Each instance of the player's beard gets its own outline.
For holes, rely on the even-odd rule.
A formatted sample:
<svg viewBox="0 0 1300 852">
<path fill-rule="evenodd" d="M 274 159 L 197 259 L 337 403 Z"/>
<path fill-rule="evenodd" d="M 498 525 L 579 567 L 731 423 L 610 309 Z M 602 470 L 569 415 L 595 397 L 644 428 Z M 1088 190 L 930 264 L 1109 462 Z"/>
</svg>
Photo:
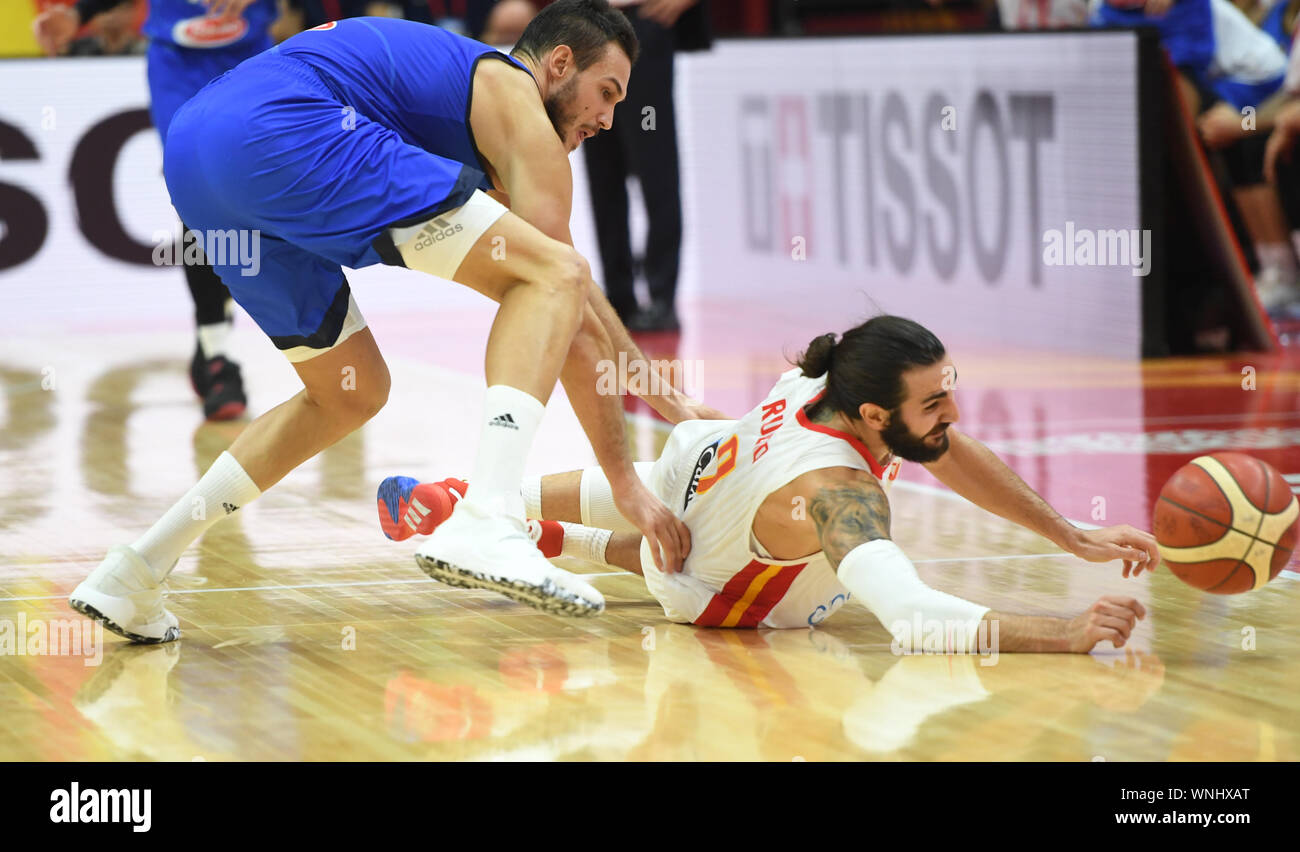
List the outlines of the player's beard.
<svg viewBox="0 0 1300 852">
<path fill-rule="evenodd" d="M 926 444 L 925 440 L 933 436 L 933 433 L 918 437 L 907 428 L 899 410 L 891 411 L 889 424 L 881 431 L 881 438 L 891 452 L 905 460 L 918 463 L 929 463 L 937 460 L 949 450 L 949 442 L 945 424 L 941 442 L 936 445 Z"/>
<path fill-rule="evenodd" d="M 562 142 L 567 146 L 569 133 L 573 130 L 576 120 L 576 112 L 571 108 L 576 88 L 577 79 L 575 75 L 551 94 L 544 102 L 546 112 Z"/>
</svg>

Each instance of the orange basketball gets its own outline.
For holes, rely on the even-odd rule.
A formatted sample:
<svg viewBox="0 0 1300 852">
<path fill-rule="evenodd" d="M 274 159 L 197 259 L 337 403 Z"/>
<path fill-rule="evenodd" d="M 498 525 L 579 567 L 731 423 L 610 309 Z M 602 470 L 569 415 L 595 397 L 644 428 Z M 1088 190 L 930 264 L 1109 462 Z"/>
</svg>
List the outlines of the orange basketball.
<svg viewBox="0 0 1300 852">
<path fill-rule="evenodd" d="M 1223 452 L 1197 458 L 1178 470 L 1163 487 L 1154 509 L 1153 530 L 1163 559 L 1175 575 L 1192 586 L 1217 594 L 1234 594 L 1260 588 L 1279 573 L 1288 562 L 1300 531 L 1300 504 L 1281 474 L 1263 461 L 1241 453 Z"/>
</svg>

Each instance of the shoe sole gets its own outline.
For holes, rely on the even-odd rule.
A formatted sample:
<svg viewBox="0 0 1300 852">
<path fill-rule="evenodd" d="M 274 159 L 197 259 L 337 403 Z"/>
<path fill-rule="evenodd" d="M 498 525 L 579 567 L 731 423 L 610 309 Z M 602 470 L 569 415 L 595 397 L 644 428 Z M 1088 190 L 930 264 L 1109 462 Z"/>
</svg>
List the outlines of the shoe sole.
<svg viewBox="0 0 1300 852">
<path fill-rule="evenodd" d="M 551 614 L 573 617 L 593 617 L 603 612 L 604 606 L 598 608 L 573 597 L 568 592 L 564 598 L 557 595 L 558 587 L 548 579 L 541 587 L 523 581 L 491 576 L 486 574 L 460 569 L 446 562 L 416 553 L 416 560 L 422 571 L 433 579 L 455 587 L 473 589 L 485 589 Z"/>
<path fill-rule="evenodd" d="M 176 627 L 169 627 L 163 637 L 150 637 L 135 633 L 127 630 L 92 605 L 82 600 L 70 599 L 69 604 L 73 609 L 102 624 L 112 632 L 137 644 L 159 644 L 177 640 L 180 636 L 180 630 Z"/>
</svg>

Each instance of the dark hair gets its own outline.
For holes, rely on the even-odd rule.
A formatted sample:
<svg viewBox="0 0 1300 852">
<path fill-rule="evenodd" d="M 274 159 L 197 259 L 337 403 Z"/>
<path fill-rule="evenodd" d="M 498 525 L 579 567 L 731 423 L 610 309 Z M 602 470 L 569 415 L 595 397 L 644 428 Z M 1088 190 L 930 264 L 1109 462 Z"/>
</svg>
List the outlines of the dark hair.
<svg viewBox="0 0 1300 852">
<path fill-rule="evenodd" d="M 583 70 L 601 58 L 609 41 L 617 42 L 632 63 L 636 61 L 639 49 L 637 38 L 627 17 L 604 0 L 557 0 L 541 10 L 527 26 L 511 53 L 523 53 L 538 61 L 556 47 L 563 44 L 569 46 L 573 52 L 577 69 Z"/>
<path fill-rule="evenodd" d="M 796 363 L 805 376 L 814 378 L 828 373 L 826 393 L 817 407 L 826 406 L 855 420 L 859 418 L 859 406 L 870 402 L 892 412 L 902 403 L 905 391 L 901 375 L 910 368 L 933 365 L 945 356 L 945 347 L 930 331 L 912 320 L 892 315 L 880 315 L 872 318 L 845 333 L 837 343 L 835 334 L 826 334 L 814 339 Z"/>
</svg>

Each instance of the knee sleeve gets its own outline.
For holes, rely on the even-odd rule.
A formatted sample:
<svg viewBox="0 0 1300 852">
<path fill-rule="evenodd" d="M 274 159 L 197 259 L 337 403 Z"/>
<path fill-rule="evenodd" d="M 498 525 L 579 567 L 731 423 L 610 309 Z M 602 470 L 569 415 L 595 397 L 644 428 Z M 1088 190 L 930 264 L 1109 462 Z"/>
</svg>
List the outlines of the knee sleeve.
<svg viewBox="0 0 1300 852">
<path fill-rule="evenodd" d="M 594 467 L 583 470 L 580 489 L 580 506 L 583 525 L 621 532 L 636 533 L 640 531 L 619 513 L 615 505 L 611 487 L 601 468 Z M 636 462 L 635 466 L 638 477 L 645 483 L 649 483 L 650 472 L 654 467 L 654 462 Z"/>
</svg>

